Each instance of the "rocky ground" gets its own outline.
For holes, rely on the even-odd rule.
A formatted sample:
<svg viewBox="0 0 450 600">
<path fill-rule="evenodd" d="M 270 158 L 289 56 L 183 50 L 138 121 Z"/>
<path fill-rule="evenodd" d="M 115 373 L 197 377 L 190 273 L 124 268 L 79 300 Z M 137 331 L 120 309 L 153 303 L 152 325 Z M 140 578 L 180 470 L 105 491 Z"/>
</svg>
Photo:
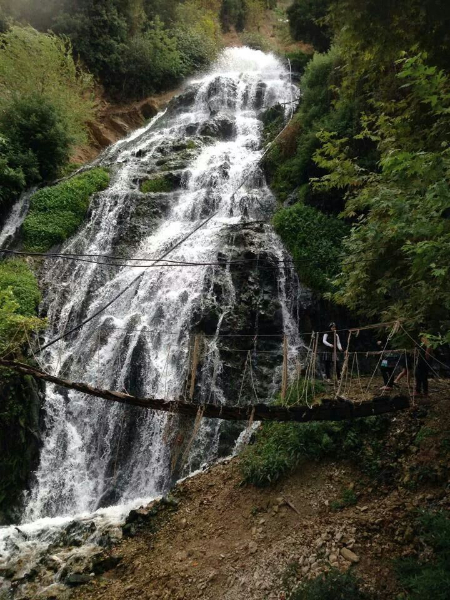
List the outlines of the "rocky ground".
<svg viewBox="0 0 450 600">
<path fill-rule="evenodd" d="M 393 600 L 400 590 L 392 571 L 394 558 L 412 555 L 428 556 L 431 550 L 424 543 L 415 525 L 418 509 L 450 510 L 448 476 L 450 465 L 450 416 L 447 408 L 449 396 L 446 383 L 436 381 L 430 403 L 393 416 L 390 433 L 383 443 L 382 463 L 376 476 L 364 474 L 350 461 L 325 461 L 304 463 L 289 477 L 270 487 L 261 489 L 243 485 L 239 458 L 227 460 L 178 484 L 168 497 L 131 512 L 123 526 L 103 529 L 91 521 L 70 523 L 49 546 L 47 552 L 31 565 L 30 561 L 2 572 L 10 583 L 8 598 L 19 600 L 123 600 L 217 600 L 284 600 L 295 585 L 333 567 L 357 572 L 367 587 L 376 589 L 382 600 Z"/>
<path fill-rule="evenodd" d="M 385 450 L 387 456 L 397 455 L 394 477 L 387 483 L 368 479 L 352 464 L 329 462 L 304 464 L 289 478 L 270 488 L 262 489 L 242 485 L 238 458 L 225 462 L 179 484 L 168 501 L 131 513 L 124 528 L 124 538 L 107 554 L 116 566 L 100 576 L 87 576 L 88 583 L 64 593 L 78 600 L 105 599 L 137 599 L 210 600 L 220 598 L 225 600 L 250 599 L 283 600 L 296 582 L 311 578 L 333 566 L 341 570 L 354 569 L 369 588 L 376 588 L 385 600 L 394 598 L 398 591 L 392 572 L 393 558 L 429 551 L 416 536 L 414 518 L 419 508 L 450 509 L 450 497 L 447 489 L 449 456 L 439 450 L 448 438 L 449 420 L 446 409 L 447 399 L 442 397 L 429 408 L 419 408 L 396 417 Z M 341 499 L 343 490 L 352 490 L 357 504 L 336 509 L 336 500 Z"/>
</svg>

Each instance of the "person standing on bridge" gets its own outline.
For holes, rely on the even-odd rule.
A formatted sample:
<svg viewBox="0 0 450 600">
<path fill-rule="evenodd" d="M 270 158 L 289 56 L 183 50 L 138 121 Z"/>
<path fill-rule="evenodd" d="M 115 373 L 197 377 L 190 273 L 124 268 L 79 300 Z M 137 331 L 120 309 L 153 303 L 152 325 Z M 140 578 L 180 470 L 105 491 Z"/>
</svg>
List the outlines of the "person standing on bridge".
<svg viewBox="0 0 450 600">
<path fill-rule="evenodd" d="M 324 362 L 327 381 L 335 378 L 339 379 L 341 375 L 341 368 L 338 356 L 338 352 L 343 350 L 335 322 L 333 322 L 328 325 L 332 333 L 326 332 L 323 336 L 323 344 L 333 350 L 324 353 Z"/>
</svg>

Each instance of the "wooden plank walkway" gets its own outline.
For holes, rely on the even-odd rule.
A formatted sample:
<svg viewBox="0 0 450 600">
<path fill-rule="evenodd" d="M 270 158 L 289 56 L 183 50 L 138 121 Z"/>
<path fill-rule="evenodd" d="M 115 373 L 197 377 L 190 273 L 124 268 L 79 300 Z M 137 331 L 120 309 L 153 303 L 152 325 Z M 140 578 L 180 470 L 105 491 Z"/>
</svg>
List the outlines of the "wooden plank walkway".
<svg viewBox="0 0 450 600">
<path fill-rule="evenodd" d="M 251 418 L 256 421 L 302 422 L 319 421 L 339 421 L 401 411 L 409 408 L 410 402 L 408 397 L 400 395 L 392 397 L 387 396 L 375 397 L 371 401 L 359 403 L 353 403 L 349 401 L 322 400 L 322 404 L 310 408 L 298 406 L 289 407 L 261 404 L 242 406 L 230 406 L 210 404 L 199 405 L 193 402 L 186 402 L 182 399 L 176 400 L 168 400 L 152 398 L 140 398 L 124 393 L 96 388 L 84 383 L 73 382 L 50 375 L 31 366 L 16 361 L 0 360 L 0 366 L 12 369 L 19 373 L 94 397 L 100 398 L 105 400 L 152 410 L 175 413 L 196 418 L 200 407 L 204 418 L 217 418 L 233 421 L 247 421 Z"/>
</svg>

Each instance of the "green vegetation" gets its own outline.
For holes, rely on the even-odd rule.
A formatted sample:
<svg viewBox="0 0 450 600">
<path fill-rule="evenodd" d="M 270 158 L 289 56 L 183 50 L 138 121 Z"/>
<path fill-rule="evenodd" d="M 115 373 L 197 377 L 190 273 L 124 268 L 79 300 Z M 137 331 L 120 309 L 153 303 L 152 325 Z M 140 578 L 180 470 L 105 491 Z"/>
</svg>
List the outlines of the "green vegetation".
<svg viewBox="0 0 450 600">
<path fill-rule="evenodd" d="M 286 53 L 286 58 L 290 61 L 292 72 L 297 76 L 303 75 L 307 65 L 313 57 L 313 54 L 304 52 L 301 50 L 297 50 L 295 51 L 291 51 Z"/>
<path fill-rule="evenodd" d="M 347 488 L 342 491 L 340 499 L 334 501 L 330 503 L 330 508 L 333 510 L 339 510 L 349 506 L 353 506 L 357 504 L 357 497 L 353 489 Z"/>
<path fill-rule="evenodd" d="M 450 258 L 449 177 L 450 44 L 447 32 L 450 25 L 450 15 L 444 0 L 432 0 L 424 4 L 418 0 L 402 0 L 377 6 L 370 0 L 322 1 L 296 0 L 288 11 L 292 33 L 296 39 L 312 43 L 317 52 L 307 65 L 301 83 L 303 99 L 293 120 L 267 156 L 265 166 L 271 186 L 280 201 L 299 202 L 343 219 L 350 226 L 344 234 L 340 265 L 335 263 L 334 244 L 330 244 L 330 260 L 336 268 L 330 272 L 329 279 L 337 274 L 332 287 L 322 287 L 323 279 L 314 280 L 306 273 L 307 282 L 320 291 L 333 289 L 332 299 L 367 321 L 407 319 L 411 334 L 427 331 L 434 344 L 450 342 L 450 310 L 448 284 Z M 281 234 L 292 253 L 299 247 L 295 243 L 295 231 L 288 227 Z M 303 226 L 298 222 L 299 240 L 304 243 Z"/>
<path fill-rule="evenodd" d="M 0 396 L 2 401 L 0 408 L 0 524 L 11 519 L 8 515 L 2 517 L 2 512 L 18 502 L 38 452 L 39 442 L 37 434 L 39 418 L 39 399 L 36 385 L 31 378 L 18 376 L 9 370 L 2 368 L 0 372 Z M 0 265 L 0 352 L 2 356 L 11 357 L 20 356 L 23 347 L 32 335 L 45 327 L 45 321 L 35 316 L 40 298 L 40 294 L 36 279 L 27 264 L 21 260 L 4 260 Z"/>
<path fill-rule="evenodd" d="M 348 136 L 358 131 L 357 104 L 354 100 L 336 105 L 336 94 L 334 90 L 339 84 L 342 78 L 341 59 L 338 49 L 334 48 L 326 55 L 316 54 L 308 62 L 300 82 L 302 93 L 302 100 L 298 111 L 265 159 L 265 168 L 271 187 L 283 202 L 295 192 L 301 191 L 300 199 L 328 213 L 338 214 L 342 209 L 344 193 L 337 190 L 330 192 L 314 189 L 310 184 L 311 180 L 325 174 L 325 170 L 316 164 L 315 155 L 321 144 L 318 133 L 327 128 L 339 131 L 339 135 Z"/>
<path fill-rule="evenodd" d="M 98 168 L 73 177 L 52 187 L 48 187 L 39 191 L 32 197 L 29 212 L 23 224 L 23 234 L 24 244 L 27 250 L 39 252 L 44 252 L 50 249 L 53 245 L 62 243 L 77 230 L 82 222 L 88 207 L 90 196 L 95 193 L 105 189 L 109 183 L 109 173 L 104 169 Z"/>
<path fill-rule="evenodd" d="M 319 52 L 325 52 L 330 48 L 331 38 L 331 31 L 326 18 L 331 0 L 294 0 L 287 12 L 290 23 L 291 33 L 294 39 L 310 44 Z"/>
<path fill-rule="evenodd" d="M 406 598 L 410 600 L 422 600 L 426 598 L 433 598 L 433 600 L 447 600 L 450 587 L 450 519 L 447 512 L 442 511 L 437 513 L 424 512 L 418 519 L 416 526 L 418 535 L 423 542 L 434 551 L 432 557 L 422 560 L 415 558 L 400 559 L 396 564 L 396 573 L 401 584 L 407 591 L 407 595 L 403 594 L 398 598 Z"/>
<path fill-rule="evenodd" d="M 32 333 L 42 328 L 45 323 L 36 317 L 37 308 L 40 301 L 40 294 L 36 279 L 27 264 L 21 260 L 8 260 L 0 263 L 0 353 L 5 354 L 12 354 L 19 350 Z"/>
<path fill-rule="evenodd" d="M 37 0 L 24 0 L 18 4 L 7 1 L 7 14 L 42 31 L 52 30 L 59 35 L 59 40 L 70 40 L 74 53 L 101 82 L 111 96 L 121 99 L 132 99 L 170 88 L 186 76 L 209 63 L 215 56 L 219 48 L 219 16 L 220 4 L 218 0 L 189 0 L 182 2 L 175 0 L 105 0 L 101 2 L 94 0 L 50 0 L 44 8 Z"/>
<path fill-rule="evenodd" d="M 68 162 L 71 143 L 71 139 L 62 118 L 54 106 L 46 98 L 36 95 L 22 97 L 13 101 L 0 117 L 0 129 L 5 136 L 13 150 L 24 157 L 27 153 L 34 159 L 31 163 L 31 168 L 24 169 L 24 174 L 28 183 L 35 183 L 39 181 L 49 181 L 56 177 L 61 166 Z"/>
<path fill-rule="evenodd" d="M 53 180 L 68 162 L 71 148 L 86 141 L 86 123 L 94 117 L 94 104 L 92 99 L 93 81 L 73 60 L 71 43 L 52 34 L 40 34 L 33 29 L 14 26 L 0 36 L 0 216 L 7 210 L 24 189 L 34 184 Z"/>
<path fill-rule="evenodd" d="M 260 486 L 268 485 L 289 474 L 304 460 L 317 460 L 333 456 L 354 459 L 364 472 L 374 477 L 379 473 L 382 452 L 380 442 L 386 434 L 389 424 L 389 418 L 379 417 L 372 417 L 367 419 L 358 419 L 346 422 L 314 422 L 302 424 L 296 423 L 268 423 L 261 426 L 256 435 L 255 443 L 247 448 L 242 455 L 241 466 L 244 482 Z"/>
<path fill-rule="evenodd" d="M 86 123 L 95 116 L 95 104 L 93 98 L 93 78 L 74 60 L 72 46 L 67 38 L 62 38 L 50 33 L 42 34 L 29 27 L 13 27 L 0 37 L 0 113 L 9 108 L 12 103 L 23 97 L 39 97 L 51 104 L 64 123 L 69 138 L 77 145 L 87 141 Z"/>
<path fill-rule="evenodd" d="M 281 237 L 293 257 L 296 268 L 304 282 L 313 288 L 322 292 L 331 290 L 331 281 L 339 271 L 342 248 L 342 242 L 349 229 L 346 224 L 334 217 L 326 215 L 315 208 L 297 203 L 290 207 L 279 210 L 276 214 L 273 221 L 275 230 Z"/>
<path fill-rule="evenodd" d="M 141 191 L 144 193 L 167 193 L 173 191 L 174 187 L 173 183 L 165 177 L 160 176 L 153 179 L 147 180 L 141 183 Z"/>
<path fill-rule="evenodd" d="M 361 583 L 351 572 L 342 573 L 337 570 L 332 570 L 310 581 L 303 583 L 289 595 L 289 600 L 374 600 L 374 595 L 361 589 Z"/>
</svg>

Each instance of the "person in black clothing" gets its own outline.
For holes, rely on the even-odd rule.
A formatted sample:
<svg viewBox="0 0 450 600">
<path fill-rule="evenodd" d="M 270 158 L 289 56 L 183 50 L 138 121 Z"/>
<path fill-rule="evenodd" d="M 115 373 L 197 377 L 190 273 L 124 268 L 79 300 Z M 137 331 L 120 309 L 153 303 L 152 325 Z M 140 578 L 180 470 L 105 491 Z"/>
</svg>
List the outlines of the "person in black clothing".
<svg viewBox="0 0 450 600">
<path fill-rule="evenodd" d="M 324 363 L 327 380 L 331 380 L 335 375 L 337 379 L 340 379 L 341 373 L 341 367 L 338 355 L 337 356 L 338 351 L 342 352 L 342 347 L 337 328 L 335 323 L 330 323 L 331 334 L 325 333 L 322 340 L 324 345 L 332 349 L 332 351 L 324 353 Z M 330 344 L 329 338 L 331 338 L 331 342 Z"/>
<path fill-rule="evenodd" d="M 430 368 L 430 364 L 432 357 L 432 352 L 426 337 L 421 338 L 421 344 L 418 355 L 417 363 L 415 371 L 415 395 L 422 395 L 422 390 L 424 398 L 428 396 L 428 380 Z"/>
</svg>

